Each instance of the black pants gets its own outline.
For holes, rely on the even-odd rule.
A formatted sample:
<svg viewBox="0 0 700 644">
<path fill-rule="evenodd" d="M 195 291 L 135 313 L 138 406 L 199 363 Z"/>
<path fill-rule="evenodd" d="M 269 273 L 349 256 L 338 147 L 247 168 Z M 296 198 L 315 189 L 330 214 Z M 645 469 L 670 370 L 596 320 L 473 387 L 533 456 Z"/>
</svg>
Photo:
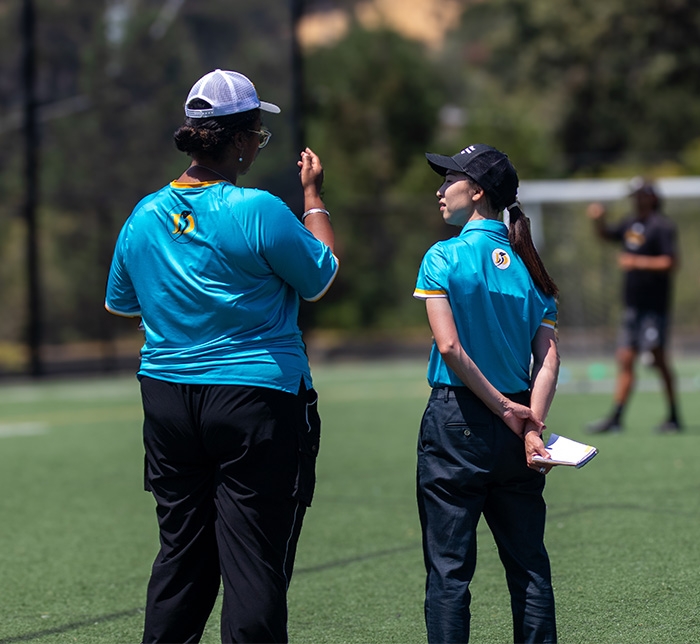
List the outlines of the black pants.
<svg viewBox="0 0 700 644">
<path fill-rule="evenodd" d="M 298 395 L 260 387 L 206 385 L 182 385 L 143 377 L 141 384 L 144 413 L 144 442 L 146 453 L 146 487 L 156 498 L 161 547 L 153 566 L 148 588 L 143 642 L 147 644 L 199 642 L 223 581 L 224 590 L 221 623 L 221 642 L 287 642 L 287 592 L 304 513 L 313 493 L 315 459 L 320 431 L 315 392 L 302 389 Z"/>
<path fill-rule="evenodd" d="M 422 420 L 418 448 L 418 502 L 427 575 L 425 612 L 428 640 L 431 644 L 465 644 L 470 638 L 470 585 L 475 571 L 477 552 L 477 525 L 483 513 L 493 535 L 505 572 L 510 595 L 513 620 L 513 641 L 519 644 L 553 643 L 557 641 L 555 610 L 549 559 L 544 544 L 546 510 L 543 498 L 545 476 L 527 467 L 523 442 L 466 387 L 433 389 Z M 519 394 L 510 398 L 527 405 L 527 395 Z"/>
</svg>

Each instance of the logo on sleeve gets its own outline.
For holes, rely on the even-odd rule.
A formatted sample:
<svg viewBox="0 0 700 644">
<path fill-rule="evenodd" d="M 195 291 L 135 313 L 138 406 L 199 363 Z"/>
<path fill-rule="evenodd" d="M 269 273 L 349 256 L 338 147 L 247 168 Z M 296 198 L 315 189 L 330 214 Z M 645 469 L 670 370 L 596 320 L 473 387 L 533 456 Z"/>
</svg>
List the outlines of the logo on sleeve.
<svg viewBox="0 0 700 644">
<path fill-rule="evenodd" d="M 491 257 L 494 264 L 498 269 L 504 270 L 508 268 L 511 264 L 511 260 L 509 255 L 504 249 L 496 248 L 492 253 Z"/>
<path fill-rule="evenodd" d="M 165 221 L 166 227 L 172 240 L 178 243 L 190 243 L 196 234 L 196 225 L 194 213 L 188 210 L 183 210 L 179 212 L 174 211 L 169 213 Z"/>
</svg>

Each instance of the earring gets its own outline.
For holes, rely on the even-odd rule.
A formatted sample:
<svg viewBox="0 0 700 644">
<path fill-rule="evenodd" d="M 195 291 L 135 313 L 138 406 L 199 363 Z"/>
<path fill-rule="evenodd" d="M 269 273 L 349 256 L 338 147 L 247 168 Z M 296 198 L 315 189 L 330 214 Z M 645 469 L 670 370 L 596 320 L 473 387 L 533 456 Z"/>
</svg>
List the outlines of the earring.
<svg viewBox="0 0 700 644">
<path fill-rule="evenodd" d="M 243 160 L 242 156 L 239 156 L 238 160 L 239 162 L 243 162 Z"/>
</svg>

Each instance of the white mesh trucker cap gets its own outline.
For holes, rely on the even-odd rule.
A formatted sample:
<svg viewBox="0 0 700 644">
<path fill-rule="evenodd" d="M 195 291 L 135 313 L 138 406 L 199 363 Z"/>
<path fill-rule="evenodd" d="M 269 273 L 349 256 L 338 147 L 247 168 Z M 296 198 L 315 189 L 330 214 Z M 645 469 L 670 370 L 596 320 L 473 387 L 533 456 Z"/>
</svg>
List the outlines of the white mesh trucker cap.
<svg viewBox="0 0 700 644">
<path fill-rule="evenodd" d="M 280 107 L 271 103 L 260 101 L 253 83 L 245 76 L 237 72 L 217 69 L 199 79 L 194 85 L 190 91 L 185 104 L 185 114 L 191 118 L 207 118 L 234 114 L 251 110 L 258 108 L 264 111 L 272 113 L 280 113 Z M 205 109 L 192 109 L 187 107 L 190 101 L 198 97 L 209 103 L 213 107 Z"/>
</svg>

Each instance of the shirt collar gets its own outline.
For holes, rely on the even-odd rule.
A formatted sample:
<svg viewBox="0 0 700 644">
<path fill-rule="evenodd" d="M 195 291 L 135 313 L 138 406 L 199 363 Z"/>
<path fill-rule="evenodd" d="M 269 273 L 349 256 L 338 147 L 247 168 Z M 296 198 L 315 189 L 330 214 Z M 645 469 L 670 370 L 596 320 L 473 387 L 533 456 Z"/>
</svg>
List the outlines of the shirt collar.
<svg viewBox="0 0 700 644">
<path fill-rule="evenodd" d="M 492 219 L 481 219 L 475 220 L 466 223 L 462 229 L 460 236 L 472 230 L 483 230 L 507 235 L 508 230 L 506 225 L 500 221 Z"/>
</svg>

